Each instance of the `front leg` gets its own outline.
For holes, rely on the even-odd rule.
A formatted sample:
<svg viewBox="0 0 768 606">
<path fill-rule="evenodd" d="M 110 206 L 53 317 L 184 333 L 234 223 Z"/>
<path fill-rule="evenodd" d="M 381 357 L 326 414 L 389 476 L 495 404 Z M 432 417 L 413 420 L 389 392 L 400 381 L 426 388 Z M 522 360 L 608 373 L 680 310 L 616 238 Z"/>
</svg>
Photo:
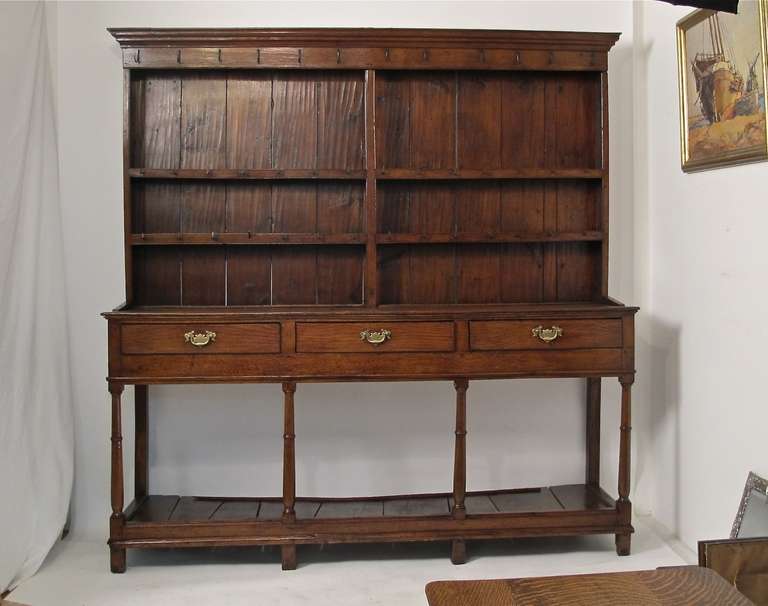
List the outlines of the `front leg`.
<svg viewBox="0 0 768 606">
<path fill-rule="evenodd" d="M 111 503 L 112 513 L 110 517 L 110 568 L 113 573 L 123 573 L 126 569 L 126 549 L 113 546 L 113 542 L 122 539 L 125 521 L 123 512 L 124 504 L 124 488 L 121 420 L 121 397 L 124 388 L 124 384 L 109 382 L 109 389 L 112 401 L 111 412 Z"/>
<path fill-rule="evenodd" d="M 617 511 L 619 515 L 620 523 L 626 527 L 631 527 L 632 507 L 629 499 L 631 456 L 631 387 L 634 381 L 634 375 L 626 375 L 619 378 L 622 388 L 620 439 L 619 472 L 618 477 L 618 488 L 619 498 L 617 502 Z M 631 536 L 630 532 L 616 533 L 616 550 L 618 555 L 622 556 L 630 554 Z"/>
</svg>

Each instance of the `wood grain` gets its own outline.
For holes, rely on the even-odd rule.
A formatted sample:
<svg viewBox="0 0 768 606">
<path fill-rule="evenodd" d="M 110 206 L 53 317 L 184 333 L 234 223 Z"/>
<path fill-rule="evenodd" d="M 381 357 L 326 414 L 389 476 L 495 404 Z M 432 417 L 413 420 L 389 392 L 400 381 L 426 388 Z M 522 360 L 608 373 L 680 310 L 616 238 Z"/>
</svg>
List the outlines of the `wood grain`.
<svg viewBox="0 0 768 606">
<path fill-rule="evenodd" d="M 576 606 L 614 606 L 619 604 L 653 606 L 747 606 L 752 603 L 711 570 L 692 566 L 660 568 L 656 570 L 586 575 L 574 575 L 554 577 L 535 577 L 519 579 L 475 581 L 440 581 L 428 583 L 426 593 L 430 606 L 552 606 L 566 603 Z"/>
</svg>

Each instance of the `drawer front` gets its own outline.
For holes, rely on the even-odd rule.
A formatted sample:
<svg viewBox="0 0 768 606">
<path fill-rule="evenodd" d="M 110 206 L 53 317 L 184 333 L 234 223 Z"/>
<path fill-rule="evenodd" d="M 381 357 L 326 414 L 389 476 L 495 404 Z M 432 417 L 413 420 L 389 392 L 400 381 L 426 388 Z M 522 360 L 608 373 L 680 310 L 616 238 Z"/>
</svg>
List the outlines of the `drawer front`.
<svg viewBox="0 0 768 606">
<path fill-rule="evenodd" d="M 194 324 L 123 324 L 121 339 L 123 354 L 218 354 L 241 353 L 280 353 L 280 323 L 226 324 Z"/>
<path fill-rule="evenodd" d="M 296 324 L 296 351 L 302 353 L 335 353 L 358 352 L 370 353 L 387 352 L 449 352 L 455 349 L 454 322 L 370 322 L 329 323 L 311 322 Z"/>
<path fill-rule="evenodd" d="M 470 321 L 470 348 L 475 351 L 504 350 L 571 349 L 604 348 L 618 348 L 622 346 L 622 323 L 620 319 L 583 319 L 559 320 L 551 319 L 542 319 L 499 321 Z"/>
</svg>

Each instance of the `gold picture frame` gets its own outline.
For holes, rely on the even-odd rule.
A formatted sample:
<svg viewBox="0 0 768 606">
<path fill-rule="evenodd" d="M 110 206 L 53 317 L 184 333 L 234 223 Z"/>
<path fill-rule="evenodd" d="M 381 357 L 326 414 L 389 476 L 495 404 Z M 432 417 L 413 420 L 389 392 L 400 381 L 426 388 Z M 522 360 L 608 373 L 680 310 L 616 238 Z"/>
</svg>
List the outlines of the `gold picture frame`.
<svg viewBox="0 0 768 606">
<path fill-rule="evenodd" d="M 741 0 L 738 16 L 701 9 L 679 20 L 676 27 L 677 41 L 681 159 L 682 171 L 689 172 L 760 161 L 768 159 L 768 128 L 766 124 L 766 91 L 768 87 L 768 46 L 766 42 L 768 23 L 768 0 Z"/>
</svg>

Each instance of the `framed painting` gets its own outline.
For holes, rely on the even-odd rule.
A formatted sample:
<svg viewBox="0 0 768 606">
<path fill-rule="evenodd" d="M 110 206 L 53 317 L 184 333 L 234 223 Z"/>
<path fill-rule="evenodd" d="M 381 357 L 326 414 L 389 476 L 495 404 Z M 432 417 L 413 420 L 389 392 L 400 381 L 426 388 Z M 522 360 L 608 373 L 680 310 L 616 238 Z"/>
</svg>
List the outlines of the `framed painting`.
<svg viewBox="0 0 768 606">
<path fill-rule="evenodd" d="M 766 58 L 768 51 L 766 44 L 766 28 L 768 24 L 768 0 L 740 0 L 737 16 L 709 10 L 698 10 L 677 22 L 677 37 L 682 169 L 688 172 L 768 159 L 768 131 L 766 125 Z"/>
</svg>

